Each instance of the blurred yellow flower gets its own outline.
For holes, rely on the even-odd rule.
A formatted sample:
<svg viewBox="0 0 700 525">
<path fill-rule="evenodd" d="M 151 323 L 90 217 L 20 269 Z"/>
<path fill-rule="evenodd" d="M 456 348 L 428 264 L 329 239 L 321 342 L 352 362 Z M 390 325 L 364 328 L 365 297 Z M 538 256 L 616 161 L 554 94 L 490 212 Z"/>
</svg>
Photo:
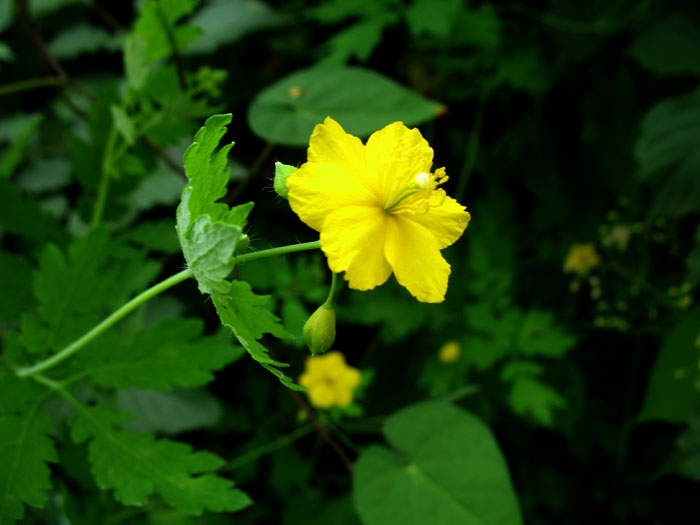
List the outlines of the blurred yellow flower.
<svg viewBox="0 0 700 525">
<path fill-rule="evenodd" d="M 567 273 L 574 273 L 583 276 L 589 273 L 589 271 L 596 267 L 600 264 L 600 257 L 595 247 L 591 242 L 586 244 L 576 244 L 571 247 L 564 261 L 564 271 Z"/>
<path fill-rule="evenodd" d="M 310 139 L 307 162 L 287 179 L 290 206 L 308 226 L 320 232 L 321 248 L 327 256 L 330 269 L 337 273 L 344 272 L 350 288 L 368 290 L 385 283 L 391 274 L 421 302 L 442 302 L 446 293 L 450 267 L 439 252 L 460 238 L 471 217 L 464 207 L 437 187 L 447 180 L 444 167 L 432 172 L 433 151 L 417 129 L 410 129 L 400 122 L 395 122 L 372 134 L 365 145 L 358 138 L 346 133 L 339 123 L 328 117 L 323 123 L 316 126 Z"/>
<path fill-rule="evenodd" d="M 352 402 L 354 389 L 359 385 L 361 377 L 360 371 L 347 365 L 341 352 L 333 351 L 322 355 L 307 357 L 305 371 L 299 378 L 299 384 L 309 389 L 308 394 L 312 405 L 318 408 L 325 409 L 335 406 L 346 407 Z"/>
<path fill-rule="evenodd" d="M 438 360 L 443 363 L 450 364 L 458 361 L 461 355 L 461 348 L 460 344 L 456 341 L 448 341 L 442 345 L 438 352 Z"/>
</svg>

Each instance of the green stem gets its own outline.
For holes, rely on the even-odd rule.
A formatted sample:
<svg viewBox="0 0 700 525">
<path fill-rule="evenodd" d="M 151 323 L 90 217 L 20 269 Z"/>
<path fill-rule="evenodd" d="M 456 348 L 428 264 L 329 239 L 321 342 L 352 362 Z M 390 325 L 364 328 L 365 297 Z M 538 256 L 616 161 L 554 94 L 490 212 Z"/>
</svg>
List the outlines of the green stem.
<svg viewBox="0 0 700 525">
<path fill-rule="evenodd" d="M 117 137 L 117 130 L 113 123 L 108 135 L 102 160 L 102 169 L 95 206 L 93 212 L 91 223 L 91 227 L 94 228 L 98 226 L 102 219 L 103 212 L 105 207 L 112 167 L 113 153 Z"/>
<path fill-rule="evenodd" d="M 45 87 L 62 85 L 66 83 L 66 78 L 59 76 L 53 77 L 44 77 L 29 79 L 7 84 L 0 86 L 0 96 Z"/>
<path fill-rule="evenodd" d="M 175 285 L 193 276 L 191 270 L 186 269 L 151 287 L 129 301 L 81 337 L 73 342 L 62 350 L 47 359 L 28 367 L 19 368 L 16 372 L 18 377 L 30 377 L 54 366 L 71 356 L 141 305 L 152 298 Z"/>
<path fill-rule="evenodd" d="M 332 276 L 331 286 L 329 292 L 328 296 L 326 300 L 322 305 L 326 308 L 331 308 L 334 297 L 337 292 L 338 288 L 337 281 L 337 275 L 335 272 L 331 272 Z"/>
<path fill-rule="evenodd" d="M 267 257 L 289 253 L 308 250 L 317 249 L 321 247 L 320 240 L 311 242 L 295 244 L 248 253 L 236 257 L 234 262 L 240 263 Z"/>
<path fill-rule="evenodd" d="M 230 461 L 223 469 L 225 471 L 235 470 L 264 456 L 275 452 L 289 445 L 313 431 L 312 425 L 305 425 L 289 433 L 239 456 Z"/>
</svg>

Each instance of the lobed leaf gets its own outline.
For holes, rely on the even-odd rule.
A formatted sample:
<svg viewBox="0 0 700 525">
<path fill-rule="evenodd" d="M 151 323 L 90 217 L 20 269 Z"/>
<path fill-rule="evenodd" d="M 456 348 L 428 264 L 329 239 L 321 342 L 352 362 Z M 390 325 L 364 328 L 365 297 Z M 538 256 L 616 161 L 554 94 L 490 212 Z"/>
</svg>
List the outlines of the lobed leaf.
<svg viewBox="0 0 700 525">
<path fill-rule="evenodd" d="M 72 439 L 78 444 L 89 440 L 89 458 L 92 465 L 92 472 L 99 487 L 104 490 L 113 489 L 116 499 L 127 505 L 143 505 L 154 491 L 159 493 L 167 503 L 190 515 L 199 515 L 205 510 L 218 512 L 240 510 L 252 502 L 245 493 L 233 488 L 233 482 L 210 472 L 224 465 L 222 459 L 208 452 L 193 452 L 189 445 L 169 440 L 156 440 L 153 436 L 116 428 L 130 417 L 103 405 L 88 408 L 79 405 L 79 411 L 70 421 Z"/>
<path fill-rule="evenodd" d="M 177 210 L 177 231 L 185 258 L 197 281 L 201 292 L 227 294 L 230 285 L 225 279 L 234 268 L 233 256 L 240 242 L 244 239 L 243 229 L 247 223 L 247 217 L 254 203 L 243 204 L 230 209 L 226 204 L 215 202 L 225 195 L 230 172 L 227 156 L 232 144 L 223 146 L 218 152 L 214 153 L 226 131 L 226 125 L 231 122 L 232 114 L 211 116 L 195 136 L 194 141 L 184 155 L 185 168 L 189 181 L 182 194 L 181 202 Z"/>
</svg>

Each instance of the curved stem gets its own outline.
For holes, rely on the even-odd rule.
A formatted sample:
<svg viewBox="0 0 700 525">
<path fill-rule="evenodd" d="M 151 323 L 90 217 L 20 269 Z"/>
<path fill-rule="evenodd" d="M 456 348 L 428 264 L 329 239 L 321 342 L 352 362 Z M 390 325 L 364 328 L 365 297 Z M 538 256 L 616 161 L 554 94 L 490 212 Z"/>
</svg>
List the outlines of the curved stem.
<svg viewBox="0 0 700 525">
<path fill-rule="evenodd" d="M 110 315 L 84 335 L 51 357 L 31 366 L 18 369 L 15 374 L 20 377 L 30 377 L 56 365 L 71 356 L 145 302 L 175 285 L 193 276 L 191 270 L 186 269 L 151 287 L 132 299 Z"/>
<path fill-rule="evenodd" d="M 321 248 L 320 240 L 311 242 L 295 244 L 248 253 L 235 257 L 235 262 L 239 263 L 277 255 Z"/>
<path fill-rule="evenodd" d="M 332 307 L 333 300 L 338 290 L 337 279 L 337 275 L 335 272 L 331 272 L 332 278 L 331 285 L 328 296 L 326 300 L 322 306 L 328 308 Z"/>
</svg>

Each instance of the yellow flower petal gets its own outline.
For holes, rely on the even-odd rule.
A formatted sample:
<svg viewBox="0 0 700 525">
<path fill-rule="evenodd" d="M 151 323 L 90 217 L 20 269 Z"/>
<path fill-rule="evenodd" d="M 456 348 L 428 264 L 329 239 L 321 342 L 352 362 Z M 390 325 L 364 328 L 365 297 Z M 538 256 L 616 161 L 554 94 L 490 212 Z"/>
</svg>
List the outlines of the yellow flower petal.
<svg viewBox="0 0 700 525">
<path fill-rule="evenodd" d="M 423 226 L 400 215 L 392 216 L 387 223 L 386 234 L 385 255 L 392 267 L 397 280 L 402 285 L 415 297 L 422 302 L 434 303 L 443 301 L 447 288 L 450 266 L 441 255 L 438 242 L 433 234 Z"/>
<path fill-rule="evenodd" d="M 444 190 L 439 189 L 435 191 L 431 197 L 430 207 L 427 213 L 411 213 L 410 209 L 407 213 L 399 214 L 404 218 L 409 219 L 423 226 L 436 237 L 440 250 L 452 244 L 461 237 L 471 218 L 465 207 L 458 203 L 455 199 L 446 196 Z"/>
<path fill-rule="evenodd" d="M 353 205 L 373 205 L 378 199 L 342 167 L 336 164 L 305 163 L 292 175 L 287 179 L 288 197 L 291 208 L 301 219 L 306 224 L 317 231 L 321 231 L 326 217 L 334 210 L 344 206 Z"/>
<path fill-rule="evenodd" d="M 328 116 L 322 124 L 316 125 L 311 136 L 307 156 L 308 161 L 314 163 L 332 163 L 344 168 L 348 173 L 371 192 L 376 194 L 376 178 L 369 176 L 365 154 L 365 148 L 360 139 L 347 133 L 340 124 Z"/>
<path fill-rule="evenodd" d="M 336 390 L 328 384 L 318 384 L 309 390 L 309 397 L 312 405 L 318 408 L 329 408 L 335 404 L 336 404 Z"/>
<path fill-rule="evenodd" d="M 361 375 L 358 369 L 347 367 L 337 376 L 336 382 L 342 387 L 351 391 L 358 386 L 361 380 Z"/>
<path fill-rule="evenodd" d="M 418 129 L 409 129 L 401 122 L 395 122 L 372 134 L 367 141 L 366 150 L 367 164 L 370 172 L 376 173 L 379 185 L 379 191 L 384 204 L 391 202 L 393 196 L 410 182 L 420 173 L 429 172 L 432 165 L 433 151 Z"/>
<path fill-rule="evenodd" d="M 384 254 L 385 233 L 388 216 L 384 211 L 375 206 L 347 206 L 331 212 L 326 219 L 320 237 L 322 249 L 327 256 L 330 269 L 337 273 L 345 271 L 345 279 L 349 281 L 349 287 L 364 291 L 385 283 L 393 271 Z"/>
</svg>

